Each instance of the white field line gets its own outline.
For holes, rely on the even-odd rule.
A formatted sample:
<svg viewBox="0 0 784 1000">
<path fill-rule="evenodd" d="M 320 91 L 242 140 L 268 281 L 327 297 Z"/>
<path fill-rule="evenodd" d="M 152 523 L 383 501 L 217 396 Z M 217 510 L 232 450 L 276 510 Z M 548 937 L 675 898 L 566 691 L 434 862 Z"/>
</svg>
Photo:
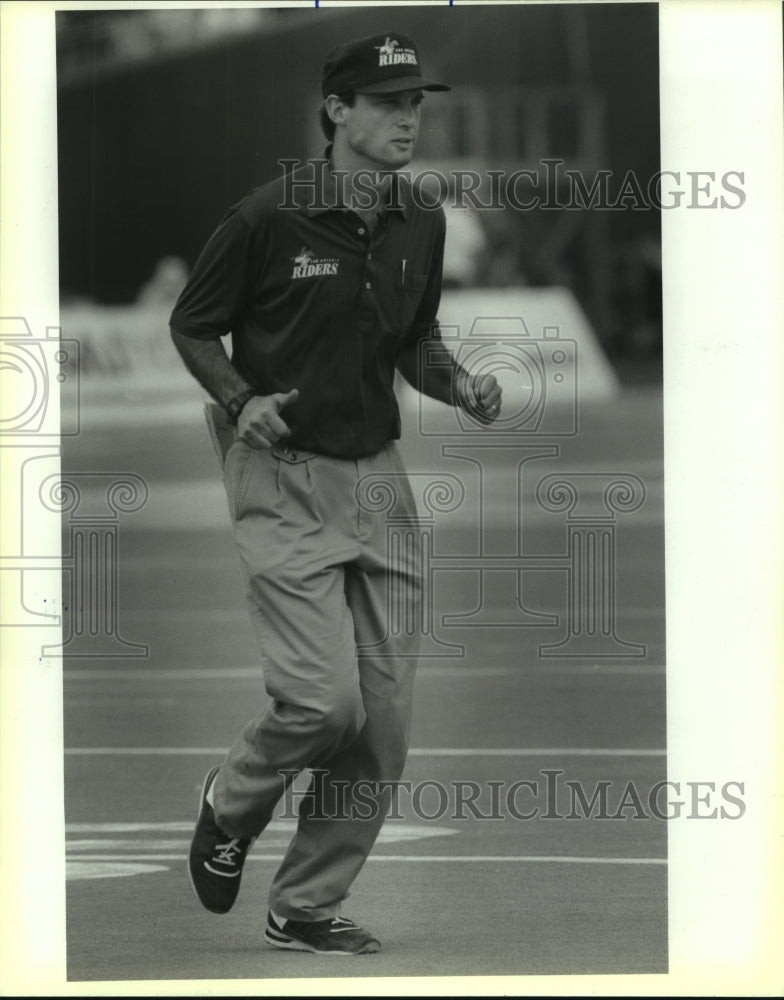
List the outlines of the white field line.
<svg viewBox="0 0 784 1000">
<path fill-rule="evenodd" d="M 159 619 L 166 622 L 188 622 L 195 621 L 199 623 L 206 621 L 222 624 L 229 622 L 244 622 L 248 620 L 248 613 L 243 607 L 220 607 L 200 608 L 170 608 L 162 609 L 148 608 L 142 609 L 124 608 L 122 614 L 129 621 L 147 621 Z M 624 622 L 639 619 L 651 619 L 656 620 L 664 616 L 665 609 L 662 601 L 661 606 L 631 607 L 623 607 L 617 610 L 616 617 L 622 618 Z M 463 572 L 480 572 L 477 568 L 469 566 Z M 204 565 L 204 560 L 198 560 L 200 565 Z M 226 562 L 222 557 L 219 562 Z"/>
<path fill-rule="evenodd" d="M 191 668 L 158 670 L 151 668 L 134 669 L 120 668 L 115 671 L 100 669 L 92 671 L 88 669 L 70 671 L 66 669 L 63 674 L 65 680 L 77 681 L 146 679 L 159 681 L 226 680 L 248 680 L 262 683 L 263 674 L 260 666 L 243 668 Z M 519 668 L 497 667 L 431 666 L 422 665 L 417 668 L 417 676 L 421 678 L 447 676 L 451 677 L 510 676 L 521 673 Z"/>
<path fill-rule="evenodd" d="M 371 862 L 479 863 L 543 863 L 637 865 L 667 865 L 667 858 L 625 858 L 603 857 L 553 856 L 465 855 L 403 855 L 371 854 L 367 860 Z M 81 862 L 168 861 L 184 862 L 183 855 L 160 855 L 152 854 L 130 855 L 106 855 L 90 854 L 88 855 L 69 855 L 68 860 Z M 279 862 L 282 855 L 268 854 L 250 854 L 246 861 Z"/>
<path fill-rule="evenodd" d="M 181 821 L 141 822 L 110 822 L 66 823 L 65 830 L 67 835 L 82 834 L 151 834 L 161 835 L 181 833 L 187 833 L 189 842 L 194 826 L 193 820 Z M 380 833 L 393 832 L 397 835 L 413 835 L 425 837 L 439 835 L 449 835 L 456 832 L 453 828 L 434 826 L 430 821 L 427 825 L 402 823 L 397 820 L 389 820 Z M 269 834 L 291 836 L 297 825 L 297 816 L 292 815 L 287 818 L 273 819 L 266 826 L 264 832 L 265 839 Z M 100 845 L 106 841 L 96 840 L 91 842 L 91 846 Z M 138 848 L 143 842 L 135 838 L 134 843 Z M 76 841 L 68 841 L 68 846 L 73 845 Z"/>
<path fill-rule="evenodd" d="M 489 756 L 512 757 L 542 756 L 585 757 L 666 757 L 666 749 L 609 748 L 514 748 L 410 748 L 408 756 L 431 757 L 472 757 Z M 66 748 L 64 752 L 66 756 L 218 756 L 224 757 L 228 748 L 180 747 L 83 747 L 79 748 Z"/>
<path fill-rule="evenodd" d="M 151 485 L 151 499 L 157 508 L 178 506 L 180 510 L 189 510 L 195 496 L 200 497 L 200 503 L 213 500 L 222 517 L 224 513 L 225 497 L 223 484 L 217 472 L 213 477 L 189 477 L 178 480 L 156 479 Z M 653 460 L 624 463 L 613 463 L 613 472 L 620 475 L 631 473 L 643 478 L 647 497 L 661 494 L 664 483 L 662 463 Z M 600 463 L 571 463 L 563 462 L 559 465 L 551 464 L 536 469 L 540 479 L 558 473 L 601 476 L 604 465 Z M 431 474 L 435 476 L 448 472 L 454 472 L 457 466 L 442 458 L 437 469 L 419 470 L 414 463 L 409 462 L 408 475 Z M 486 509 L 513 509 L 506 496 L 492 493 L 483 498 Z M 554 513 L 536 503 L 523 501 L 523 513 L 524 517 L 539 516 L 552 517 Z M 584 495 L 601 495 L 605 486 L 590 481 L 580 484 Z M 443 515 L 444 519 L 465 514 L 469 505 Z M 471 506 L 470 515 L 475 516 L 476 506 Z M 470 487 L 476 489 L 475 484 L 469 480 Z M 626 463 L 628 468 L 621 468 Z"/>
<path fill-rule="evenodd" d="M 99 852 L 155 851 L 162 852 L 176 850 L 187 852 L 193 829 L 193 821 L 155 824 L 112 823 L 108 824 L 100 823 L 66 824 L 66 848 L 70 853 Z M 379 835 L 379 844 L 385 844 L 456 835 L 461 831 L 452 826 L 391 821 L 385 824 Z M 296 829 L 297 817 L 270 821 L 264 832 L 265 846 L 285 849 Z M 188 834 L 184 840 L 170 835 Z"/>
<path fill-rule="evenodd" d="M 63 681 L 77 681 L 116 680 L 125 681 L 143 679 L 153 681 L 242 680 L 263 681 L 261 666 L 215 668 L 211 667 L 200 668 L 164 669 L 123 665 L 115 670 L 99 669 L 64 669 Z M 448 678 L 452 680 L 468 679 L 480 677 L 522 676 L 527 674 L 526 668 L 518 666 L 510 667 L 495 666 L 485 667 L 468 666 L 462 657 L 454 657 L 450 663 L 436 664 L 421 663 L 417 669 L 417 680 Z M 566 664 L 554 662 L 544 666 L 548 673 L 574 672 L 594 676 L 624 674 L 664 674 L 667 668 L 661 663 L 582 663 Z"/>
<path fill-rule="evenodd" d="M 225 531 L 228 525 L 224 487 L 218 478 L 201 478 L 178 482 L 159 481 L 151 483 L 149 503 L 124 525 L 123 530 L 131 532 L 165 530 L 170 533 L 180 531 Z M 436 515 L 438 523 L 456 530 L 467 523 L 474 527 L 480 514 L 487 520 L 517 518 L 515 508 L 505 496 L 492 494 L 481 501 L 464 505 L 448 513 Z M 656 526 L 664 523 L 664 495 L 662 479 L 648 479 L 645 484 L 647 493 L 646 500 L 640 508 L 626 515 L 631 525 L 638 528 Z M 544 509 L 537 504 L 524 502 L 519 516 L 526 525 L 554 525 L 561 515 Z M 149 556 L 125 556 L 123 561 L 130 563 L 137 559 L 147 564 Z M 599 494 L 584 488 L 584 496 Z"/>
</svg>

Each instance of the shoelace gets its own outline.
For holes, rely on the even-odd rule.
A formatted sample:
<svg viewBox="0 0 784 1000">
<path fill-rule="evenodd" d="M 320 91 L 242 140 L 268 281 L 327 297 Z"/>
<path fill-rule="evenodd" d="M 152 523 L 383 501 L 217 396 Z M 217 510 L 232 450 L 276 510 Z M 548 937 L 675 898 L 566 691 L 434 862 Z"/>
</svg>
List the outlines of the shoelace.
<svg viewBox="0 0 784 1000">
<path fill-rule="evenodd" d="M 339 930 L 358 929 L 356 924 L 347 918 L 339 917 L 332 917 L 317 921 L 307 922 L 306 927 L 311 930 L 334 931 Z M 281 922 L 275 919 L 274 922 L 280 931 L 286 922 L 285 919 Z M 302 922 L 296 921 L 290 921 L 293 925 L 302 926 Z"/>
<path fill-rule="evenodd" d="M 336 917 L 330 921 L 330 933 L 338 933 L 344 931 L 360 930 L 353 921 L 346 918 Z"/>
<path fill-rule="evenodd" d="M 230 865 L 237 865 L 233 855 L 240 854 L 242 850 L 239 845 L 239 839 L 235 838 L 224 844 L 220 844 L 216 845 L 216 853 L 212 862 Z"/>
<path fill-rule="evenodd" d="M 314 922 L 311 926 L 330 933 L 336 933 L 342 931 L 355 930 L 359 929 L 355 923 L 347 918 L 339 917 L 333 917 L 320 921 Z"/>
</svg>

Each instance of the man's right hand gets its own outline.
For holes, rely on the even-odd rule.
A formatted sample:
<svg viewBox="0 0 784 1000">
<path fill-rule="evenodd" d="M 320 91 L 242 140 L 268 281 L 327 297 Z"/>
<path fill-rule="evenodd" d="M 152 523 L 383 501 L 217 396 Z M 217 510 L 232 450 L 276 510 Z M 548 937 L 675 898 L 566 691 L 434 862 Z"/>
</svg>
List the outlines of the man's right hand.
<svg viewBox="0 0 784 1000">
<path fill-rule="evenodd" d="M 291 431 L 279 414 L 287 406 L 295 402 L 299 395 L 299 389 L 293 389 L 287 393 L 276 393 L 265 396 L 254 396 L 244 406 L 237 420 L 238 438 L 250 447 L 261 450 L 270 448 L 278 441 L 289 436 Z"/>
</svg>

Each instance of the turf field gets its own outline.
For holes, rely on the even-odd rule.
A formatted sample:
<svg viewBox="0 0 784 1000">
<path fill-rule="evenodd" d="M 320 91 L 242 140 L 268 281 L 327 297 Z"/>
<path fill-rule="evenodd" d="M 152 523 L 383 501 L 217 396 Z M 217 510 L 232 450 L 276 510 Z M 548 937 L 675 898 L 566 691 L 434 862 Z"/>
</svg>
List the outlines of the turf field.
<svg viewBox="0 0 784 1000">
<path fill-rule="evenodd" d="M 64 471 L 132 472 L 146 481 L 150 498 L 142 510 L 120 518 L 118 628 L 125 642 L 148 646 L 147 656 L 70 658 L 64 661 L 68 980 L 265 980 L 304 977 L 659 973 L 667 971 L 667 826 L 647 809 L 648 791 L 665 776 L 664 538 L 660 392 L 656 387 L 626 389 L 614 403 L 587 407 L 574 438 L 540 440 L 551 449 L 521 464 L 522 449 L 486 446 L 481 464 L 442 453 L 440 441 L 418 437 L 410 414 L 403 444 L 411 471 L 457 476 L 466 494 L 458 508 L 436 515 L 433 528 L 433 630 L 437 642 L 419 670 L 412 742 L 398 818 L 389 820 L 343 911 L 382 939 L 383 953 L 355 960 L 275 951 L 262 942 L 267 886 L 294 827 L 282 814 L 251 850 L 238 903 L 230 914 L 218 918 L 199 908 L 186 877 L 185 858 L 203 776 L 265 699 L 215 460 L 194 389 L 163 405 L 153 391 L 104 389 L 84 385 L 82 433 L 64 444 Z M 555 473 L 576 475 L 589 505 L 602 501 L 597 475 L 635 475 L 645 489 L 641 504 L 614 516 L 615 635 L 630 646 L 569 657 L 539 647 L 558 645 L 572 626 L 583 632 L 592 624 L 570 612 L 569 512 L 547 509 L 537 497 L 536 484 Z M 580 811 L 575 785 L 589 796 L 599 787 L 607 788 L 607 819 Z M 521 575 L 503 556 L 538 556 L 537 567 Z M 626 791 L 631 781 L 645 808 L 643 817 Z M 479 788 L 470 809 L 466 791 Z"/>
</svg>

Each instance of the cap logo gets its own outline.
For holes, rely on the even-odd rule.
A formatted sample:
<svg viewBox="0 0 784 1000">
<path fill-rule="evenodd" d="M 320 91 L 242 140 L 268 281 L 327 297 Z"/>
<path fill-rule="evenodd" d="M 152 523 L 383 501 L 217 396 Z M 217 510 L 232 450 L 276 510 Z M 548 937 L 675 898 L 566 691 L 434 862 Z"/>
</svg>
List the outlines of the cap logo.
<svg viewBox="0 0 784 1000">
<path fill-rule="evenodd" d="M 379 50 L 379 67 L 403 64 L 418 65 L 415 51 L 410 48 L 401 48 L 398 40 L 387 37 L 383 45 L 374 47 Z"/>
<path fill-rule="evenodd" d="M 329 51 L 323 68 L 321 88 L 323 97 L 327 98 L 331 94 L 339 95 L 351 92 L 362 94 L 392 93 L 398 90 L 421 89 L 431 91 L 449 91 L 449 86 L 424 78 L 416 43 L 404 34 L 382 32 L 375 35 L 336 46 Z"/>
</svg>

